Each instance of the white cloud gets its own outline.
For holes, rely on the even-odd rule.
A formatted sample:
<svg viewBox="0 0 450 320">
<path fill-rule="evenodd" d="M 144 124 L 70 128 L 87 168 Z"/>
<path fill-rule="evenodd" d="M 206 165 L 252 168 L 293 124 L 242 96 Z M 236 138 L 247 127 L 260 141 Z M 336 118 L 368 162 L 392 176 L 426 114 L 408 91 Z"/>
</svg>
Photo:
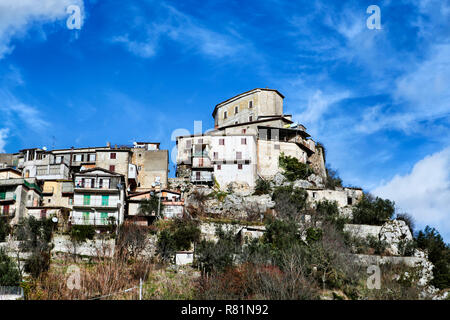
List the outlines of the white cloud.
<svg viewBox="0 0 450 320">
<path fill-rule="evenodd" d="M 143 58 L 148 58 L 154 56 L 157 52 L 157 47 L 161 38 L 166 37 L 171 40 L 182 44 L 185 49 L 197 50 L 204 55 L 215 58 L 221 58 L 235 56 L 245 48 L 241 39 L 236 39 L 236 32 L 230 32 L 234 35 L 228 35 L 214 31 L 202 25 L 192 17 L 184 13 L 169 5 L 163 3 L 157 8 L 162 10 L 158 20 L 149 23 L 144 19 L 134 16 L 136 33 L 130 33 L 113 37 L 110 41 L 122 44 L 132 53 Z"/>
<path fill-rule="evenodd" d="M 0 92 L 0 112 L 2 115 L 2 122 L 6 123 L 7 127 L 13 126 L 19 121 L 24 124 L 21 128 L 25 130 L 30 129 L 38 133 L 40 133 L 48 127 L 48 122 L 43 119 L 41 113 L 36 107 L 25 104 L 20 101 L 7 90 L 2 89 Z"/>
<path fill-rule="evenodd" d="M 422 228 L 427 225 L 434 227 L 445 237 L 447 241 L 450 240 L 450 146 L 445 149 L 426 157 L 415 164 L 411 172 L 403 176 L 397 175 L 390 181 L 372 190 L 372 193 L 383 198 L 394 200 L 399 210 L 410 213 L 415 219 L 419 227 Z"/>
<path fill-rule="evenodd" d="M 0 153 L 5 152 L 5 150 L 4 148 L 6 144 L 6 138 L 8 137 L 9 133 L 9 129 L 7 128 L 2 128 L 4 129 L 0 129 Z"/>
<path fill-rule="evenodd" d="M 11 52 L 14 48 L 11 42 L 13 38 L 19 38 L 25 36 L 28 30 L 35 24 L 42 24 L 56 21 L 62 19 L 67 19 L 68 15 L 65 9 L 70 5 L 78 5 L 84 12 L 84 4 L 83 0 L 42 0 L 38 1 L 34 0 L 0 0 L 0 59 Z"/>
</svg>

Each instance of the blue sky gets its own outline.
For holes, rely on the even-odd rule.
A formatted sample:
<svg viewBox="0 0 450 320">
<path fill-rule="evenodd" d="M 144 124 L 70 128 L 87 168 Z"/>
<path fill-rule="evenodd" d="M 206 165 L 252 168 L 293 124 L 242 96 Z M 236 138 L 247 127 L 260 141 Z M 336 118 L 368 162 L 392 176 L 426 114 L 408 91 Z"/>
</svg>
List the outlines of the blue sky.
<svg viewBox="0 0 450 320">
<path fill-rule="evenodd" d="M 449 242 L 450 234 L 450 0 L 346 1 L 232 1 L 214 1 L 0 0 L 0 151 L 13 152 L 26 147 L 42 147 L 101 146 L 107 143 L 128 144 L 134 140 L 160 141 L 163 148 L 173 150 L 172 133 L 194 132 L 194 120 L 202 121 L 204 130 L 213 127 L 212 111 L 215 104 L 239 93 L 258 87 L 276 88 L 285 95 L 285 113 L 293 114 L 294 119 L 305 125 L 312 136 L 326 146 L 328 163 L 338 170 L 344 182 L 396 201 L 399 212 L 405 211 L 414 215 L 419 229 L 428 224 L 436 227 Z M 77 5 L 81 8 L 83 20 L 80 30 L 69 30 L 66 25 L 68 5 Z M 366 27 L 368 5 L 378 5 L 381 10 L 381 30 Z M 176 171 L 171 162 L 171 176 Z"/>
</svg>

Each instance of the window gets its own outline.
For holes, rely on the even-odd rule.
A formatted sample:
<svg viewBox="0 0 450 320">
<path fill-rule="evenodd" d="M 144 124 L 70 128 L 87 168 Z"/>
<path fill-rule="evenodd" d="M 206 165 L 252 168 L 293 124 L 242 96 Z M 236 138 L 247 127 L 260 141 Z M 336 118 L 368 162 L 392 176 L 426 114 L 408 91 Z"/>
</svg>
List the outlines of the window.
<svg viewBox="0 0 450 320">
<path fill-rule="evenodd" d="M 90 154 L 89 157 L 89 162 L 95 162 L 96 159 L 96 155 L 94 154 Z"/>
<path fill-rule="evenodd" d="M 51 203 L 51 199 L 48 199 L 48 203 Z"/>
<path fill-rule="evenodd" d="M 218 152 L 214 152 L 213 155 L 214 159 L 218 159 Z"/>
<path fill-rule="evenodd" d="M 203 139 L 198 139 L 198 144 L 203 144 Z"/>
<path fill-rule="evenodd" d="M 225 145 L 225 139 L 219 139 L 219 145 Z"/>
<path fill-rule="evenodd" d="M 82 178 L 81 181 L 81 188 L 84 188 L 85 184 L 85 178 Z"/>
<path fill-rule="evenodd" d="M 109 204 L 109 195 L 102 195 L 102 206 L 108 206 Z"/>
<path fill-rule="evenodd" d="M 235 106 L 235 113 L 236 115 L 239 111 L 239 107 L 237 106 Z"/>
<path fill-rule="evenodd" d="M 352 205 L 353 201 L 354 200 L 350 197 L 347 197 L 347 205 Z"/>
<path fill-rule="evenodd" d="M 204 159 L 203 158 L 199 158 L 199 167 L 203 167 L 204 165 Z"/>
<path fill-rule="evenodd" d="M 197 171 L 196 174 L 196 179 L 198 182 L 201 178 L 201 173 Z"/>
<path fill-rule="evenodd" d="M 90 213 L 88 212 L 83 212 L 83 220 L 84 224 L 88 224 L 89 222 L 89 217 Z"/>
<path fill-rule="evenodd" d="M 115 172 L 115 165 L 110 165 L 109 168 L 110 171 Z"/>
<path fill-rule="evenodd" d="M 95 179 L 93 179 L 95 178 L 91 179 L 91 188 L 95 188 Z"/>
<path fill-rule="evenodd" d="M 236 152 L 236 159 L 238 160 L 242 159 L 242 152 Z"/>
<path fill-rule="evenodd" d="M 227 111 L 224 111 L 224 117 L 223 115 L 224 119 L 227 119 Z"/>
<path fill-rule="evenodd" d="M 110 159 L 116 159 L 116 153 L 110 153 Z"/>
<path fill-rule="evenodd" d="M 78 154 L 74 155 L 73 161 L 74 160 L 75 162 L 79 162 L 82 161 L 82 155 Z"/>
<path fill-rule="evenodd" d="M 0 191 L 0 199 L 2 200 L 6 199 L 6 191 L 2 191 L 1 193 Z"/>
<path fill-rule="evenodd" d="M 235 125 L 239 123 L 238 121 L 235 121 L 234 125 L 235 123 Z"/>
<path fill-rule="evenodd" d="M 103 188 L 103 179 L 99 179 L 99 188 Z"/>
<path fill-rule="evenodd" d="M 238 170 L 242 170 L 243 166 L 242 164 L 238 164 Z"/>
<path fill-rule="evenodd" d="M 108 213 L 106 212 L 101 212 L 101 223 L 103 224 L 107 224 L 108 217 Z"/>
<path fill-rule="evenodd" d="M 253 102 L 251 99 L 248 103 L 248 105 L 249 109 L 253 108 Z"/>
<path fill-rule="evenodd" d="M 218 164 L 217 166 L 217 170 L 221 170 L 221 164 Z"/>
<path fill-rule="evenodd" d="M 191 148 L 192 144 L 192 141 L 191 140 L 187 140 L 186 142 L 186 146 L 187 148 Z"/>
<path fill-rule="evenodd" d="M 246 133 L 246 129 L 242 129 L 242 133 L 245 134 Z"/>
<path fill-rule="evenodd" d="M 249 122 L 252 122 L 253 121 L 253 117 L 251 116 L 249 116 Z"/>
<path fill-rule="evenodd" d="M 246 145 L 246 138 L 241 138 L 241 143 L 242 145 Z"/>
<path fill-rule="evenodd" d="M 317 193 L 315 192 L 312 193 L 313 198 L 316 198 Z"/>
<path fill-rule="evenodd" d="M 83 205 L 90 205 L 90 195 L 84 195 L 83 198 Z"/>
</svg>

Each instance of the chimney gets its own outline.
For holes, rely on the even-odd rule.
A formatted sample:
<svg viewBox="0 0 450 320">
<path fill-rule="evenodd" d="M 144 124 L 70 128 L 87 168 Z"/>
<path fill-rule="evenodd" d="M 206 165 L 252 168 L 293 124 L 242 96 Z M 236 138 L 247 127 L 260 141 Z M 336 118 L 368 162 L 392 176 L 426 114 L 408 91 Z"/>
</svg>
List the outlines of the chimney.
<svg viewBox="0 0 450 320">
<path fill-rule="evenodd" d="M 109 149 L 111 147 L 111 143 L 109 142 L 108 141 L 106 145 Z"/>
<path fill-rule="evenodd" d="M 117 144 L 115 144 L 114 149 L 117 149 Z"/>
</svg>

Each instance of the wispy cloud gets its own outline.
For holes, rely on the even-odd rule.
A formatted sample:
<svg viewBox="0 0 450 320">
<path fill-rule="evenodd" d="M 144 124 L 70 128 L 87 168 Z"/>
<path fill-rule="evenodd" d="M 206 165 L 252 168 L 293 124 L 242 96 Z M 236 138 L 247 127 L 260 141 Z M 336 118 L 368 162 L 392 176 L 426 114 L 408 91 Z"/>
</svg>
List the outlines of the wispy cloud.
<svg viewBox="0 0 450 320">
<path fill-rule="evenodd" d="M 11 41 L 15 38 L 21 38 L 25 36 L 28 30 L 34 26 L 56 21 L 62 19 L 67 18 L 66 8 L 70 5 L 77 5 L 84 11 L 84 4 L 83 0 L 42 0 L 38 1 L 32 0 L 2 0 L 0 3 L 0 59 L 13 51 L 14 47 Z"/>
<path fill-rule="evenodd" d="M 9 132 L 9 128 L 3 128 L 1 129 L 0 130 L 0 153 L 3 152 L 5 152 L 6 139 L 8 138 Z"/>
<path fill-rule="evenodd" d="M 152 3 L 152 7 L 157 7 L 159 14 L 155 21 L 148 22 L 144 19 L 134 17 L 134 22 L 133 29 L 126 33 L 112 37 L 111 42 L 124 45 L 131 53 L 144 58 L 149 58 L 155 56 L 158 52 L 158 47 L 163 39 L 169 39 L 179 44 L 185 50 L 190 50 L 214 58 L 223 58 L 236 56 L 240 52 L 249 46 L 249 41 L 242 41 L 234 29 L 227 33 L 215 31 L 201 23 L 191 16 L 166 3 Z"/>
</svg>

